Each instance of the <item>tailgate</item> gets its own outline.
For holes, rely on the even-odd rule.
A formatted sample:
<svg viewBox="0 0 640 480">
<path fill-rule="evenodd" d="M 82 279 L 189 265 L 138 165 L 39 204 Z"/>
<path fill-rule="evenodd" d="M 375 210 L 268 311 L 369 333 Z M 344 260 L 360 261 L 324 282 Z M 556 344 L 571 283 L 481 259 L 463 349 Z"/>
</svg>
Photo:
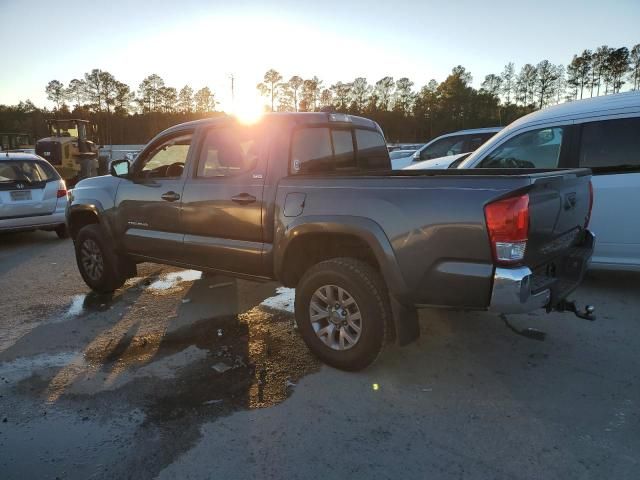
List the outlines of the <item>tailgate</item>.
<svg viewBox="0 0 640 480">
<path fill-rule="evenodd" d="M 532 176 L 532 186 L 529 192 L 529 238 L 525 254 L 524 263 L 533 270 L 546 264 L 566 253 L 582 239 L 584 230 L 590 211 L 591 194 L 590 189 L 590 171 L 586 169 L 579 169 L 570 171 L 554 172 Z"/>
<path fill-rule="evenodd" d="M 14 218 L 52 214 L 56 207 L 57 199 L 58 182 L 55 181 L 43 182 L 13 182 L 0 185 L 0 219 Z"/>
</svg>

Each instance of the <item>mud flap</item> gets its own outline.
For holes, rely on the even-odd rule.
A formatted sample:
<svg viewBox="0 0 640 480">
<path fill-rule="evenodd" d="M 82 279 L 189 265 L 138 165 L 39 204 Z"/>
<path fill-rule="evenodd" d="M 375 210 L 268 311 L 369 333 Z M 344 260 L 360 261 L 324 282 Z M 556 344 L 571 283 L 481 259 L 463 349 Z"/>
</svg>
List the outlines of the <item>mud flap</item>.
<svg viewBox="0 0 640 480">
<path fill-rule="evenodd" d="M 400 346 L 404 346 L 418 339 L 420 335 L 420 330 L 419 326 L 417 309 L 415 307 L 402 304 L 392 295 L 390 295 L 390 300 L 394 326 L 395 328 L 395 342 Z"/>
</svg>

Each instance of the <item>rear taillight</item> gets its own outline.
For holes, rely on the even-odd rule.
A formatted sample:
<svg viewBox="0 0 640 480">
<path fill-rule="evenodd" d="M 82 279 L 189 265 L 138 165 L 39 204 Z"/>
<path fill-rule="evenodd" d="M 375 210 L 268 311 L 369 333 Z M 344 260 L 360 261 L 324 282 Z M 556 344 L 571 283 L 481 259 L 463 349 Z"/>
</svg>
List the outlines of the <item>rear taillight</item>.
<svg viewBox="0 0 640 480">
<path fill-rule="evenodd" d="M 495 262 L 499 264 L 512 264 L 521 262 L 524 258 L 528 238 L 529 224 L 529 195 L 524 195 L 503 199 L 491 203 L 485 206 L 485 217 Z"/>
<path fill-rule="evenodd" d="M 593 206 L 594 195 L 593 188 L 591 180 L 589 182 L 589 207 L 587 215 L 585 221 L 584 228 L 586 229 L 589 225 L 591 215 Z"/>
<path fill-rule="evenodd" d="M 67 197 L 67 192 L 66 185 L 64 181 L 60 181 L 58 190 L 57 191 L 57 198 Z"/>
</svg>

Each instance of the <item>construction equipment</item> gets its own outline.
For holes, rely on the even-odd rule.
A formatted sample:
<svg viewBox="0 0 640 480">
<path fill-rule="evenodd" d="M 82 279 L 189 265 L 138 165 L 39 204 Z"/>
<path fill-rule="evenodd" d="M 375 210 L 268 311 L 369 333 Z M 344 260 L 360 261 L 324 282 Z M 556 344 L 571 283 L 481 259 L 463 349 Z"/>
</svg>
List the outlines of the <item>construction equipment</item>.
<svg viewBox="0 0 640 480">
<path fill-rule="evenodd" d="M 0 151 L 8 151 L 32 153 L 34 148 L 32 137 L 30 134 L 20 132 L 18 133 L 13 132 L 9 133 L 0 133 Z"/>
<path fill-rule="evenodd" d="M 55 119 L 47 121 L 50 136 L 36 141 L 36 153 L 51 163 L 67 183 L 67 186 L 74 186 L 80 179 L 92 177 L 97 175 L 99 150 L 96 126 L 89 121 L 78 119 Z"/>
</svg>

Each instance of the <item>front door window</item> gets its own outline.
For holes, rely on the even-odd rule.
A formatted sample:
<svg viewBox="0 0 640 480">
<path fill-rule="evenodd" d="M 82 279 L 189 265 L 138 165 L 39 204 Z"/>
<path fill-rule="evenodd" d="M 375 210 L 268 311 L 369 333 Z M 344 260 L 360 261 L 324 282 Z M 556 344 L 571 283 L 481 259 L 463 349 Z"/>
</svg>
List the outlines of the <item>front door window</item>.
<svg viewBox="0 0 640 480">
<path fill-rule="evenodd" d="M 141 163 L 138 166 L 141 178 L 177 178 L 182 176 L 186 162 L 192 138 L 192 133 L 180 135 L 172 138 L 160 144 L 141 159 Z"/>
</svg>

